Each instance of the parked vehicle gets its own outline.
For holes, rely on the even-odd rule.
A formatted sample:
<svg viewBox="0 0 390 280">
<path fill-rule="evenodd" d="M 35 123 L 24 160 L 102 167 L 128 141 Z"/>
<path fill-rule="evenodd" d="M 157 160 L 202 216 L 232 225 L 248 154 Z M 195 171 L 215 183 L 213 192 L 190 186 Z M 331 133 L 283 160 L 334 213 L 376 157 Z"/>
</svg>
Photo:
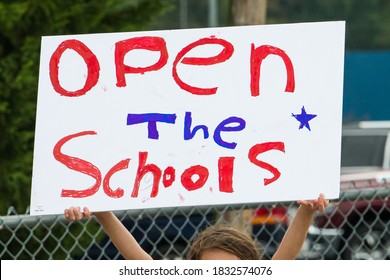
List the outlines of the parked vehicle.
<svg viewBox="0 0 390 280">
<path fill-rule="evenodd" d="M 264 250 L 263 258 L 268 260 L 272 258 L 273 255 L 276 251 L 288 227 L 290 214 L 289 216 L 288 210 L 285 206 L 281 205 L 276 205 L 272 207 L 261 207 L 253 210 L 251 222 L 252 234 L 254 239 L 261 243 Z"/>
<path fill-rule="evenodd" d="M 362 122 L 357 125 L 347 126 L 343 129 L 341 167 L 341 189 L 343 196 L 340 200 L 330 204 L 325 213 L 316 215 L 314 226 L 310 229 L 305 248 L 302 252 L 302 257 L 315 259 L 319 258 L 332 259 L 340 258 L 345 259 L 390 259 L 390 202 L 388 198 L 390 183 L 390 122 Z"/>
</svg>

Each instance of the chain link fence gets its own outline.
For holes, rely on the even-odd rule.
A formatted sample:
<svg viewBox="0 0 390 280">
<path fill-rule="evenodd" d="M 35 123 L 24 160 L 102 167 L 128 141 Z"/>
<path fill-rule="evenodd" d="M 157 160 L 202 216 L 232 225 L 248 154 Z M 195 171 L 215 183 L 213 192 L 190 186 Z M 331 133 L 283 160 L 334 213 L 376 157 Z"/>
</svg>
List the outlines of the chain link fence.
<svg viewBox="0 0 390 280">
<path fill-rule="evenodd" d="M 115 212 L 116 214 L 145 250 L 156 259 L 185 259 L 191 240 L 198 231 L 211 224 L 224 222 L 250 233 L 264 248 L 264 259 L 270 259 L 276 250 L 298 206 L 295 202 L 256 205 L 232 205 L 203 207 L 171 208 Z M 388 198 L 390 194 L 390 184 L 385 182 L 377 183 L 367 181 L 363 183 L 350 182 L 342 187 L 340 199 L 331 201 L 324 213 L 317 213 L 310 229 L 299 258 L 304 259 L 390 259 L 390 202 Z M 17 214 L 11 207 L 7 216 L 0 216 L 0 259 L 122 259 L 120 255 L 95 219 L 68 223 L 63 215 L 53 216 L 31 216 L 27 213 L 22 215 Z"/>
</svg>

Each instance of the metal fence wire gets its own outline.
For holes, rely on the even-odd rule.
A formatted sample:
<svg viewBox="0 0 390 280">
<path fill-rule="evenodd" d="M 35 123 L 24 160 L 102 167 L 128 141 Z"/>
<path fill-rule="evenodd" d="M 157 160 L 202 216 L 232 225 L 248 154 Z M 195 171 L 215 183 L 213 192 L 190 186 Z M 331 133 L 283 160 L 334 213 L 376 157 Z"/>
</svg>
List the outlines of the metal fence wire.
<svg viewBox="0 0 390 280">
<path fill-rule="evenodd" d="M 185 259 L 191 240 L 197 233 L 208 225 L 223 222 L 239 228 L 253 236 L 262 246 L 265 252 L 264 259 L 270 259 L 277 248 L 297 208 L 297 202 L 271 203 L 257 205 L 232 205 L 200 207 L 151 209 L 145 210 L 120 211 L 115 213 L 144 249 L 156 259 Z M 385 182 L 377 183 L 367 181 L 363 183 L 349 182 L 341 192 L 340 199 L 332 200 L 324 213 L 317 213 L 310 228 L 299 259 L 390 259 L 390 202 L 388 198 L 390 194 L 390 184 Z M 31 216 L 27 213 L 22 215 L 17 214 L 11 206 L 8 215 L 0 217 L 0 259 L 123 259 L 95 219 L 68 223 L 63 215 L 43 216 Z"/>
</svg>

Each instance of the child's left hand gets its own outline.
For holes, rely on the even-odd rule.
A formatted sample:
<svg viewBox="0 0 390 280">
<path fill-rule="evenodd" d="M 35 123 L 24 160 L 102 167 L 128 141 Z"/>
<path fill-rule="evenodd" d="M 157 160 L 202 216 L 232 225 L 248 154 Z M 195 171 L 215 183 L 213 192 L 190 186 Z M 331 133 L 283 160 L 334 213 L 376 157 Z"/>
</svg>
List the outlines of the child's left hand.
<svg viewBox="0 0 390 280">
<path fill-rule="evenodd" d="M 324 194 L 320 194 L 319 198 L 316 200 L 298 200 L 297 203 L 306 207 L 310 207 L 313 211 L 317 211 L 323 212 L 326 207 L 328 206 L 329 202 L 330 201 L 325 198 Z"/>
</svg>

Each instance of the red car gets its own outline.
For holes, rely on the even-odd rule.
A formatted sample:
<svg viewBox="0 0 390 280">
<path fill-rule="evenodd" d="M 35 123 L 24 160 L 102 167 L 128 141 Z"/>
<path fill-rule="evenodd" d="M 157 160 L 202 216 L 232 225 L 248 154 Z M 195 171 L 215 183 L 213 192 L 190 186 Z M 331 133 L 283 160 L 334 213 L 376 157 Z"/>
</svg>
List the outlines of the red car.
<svg viewBox="0 0 390 280">
<path fill-rule="evenodd" d="M 339 200 L 331 203 L 324 213 L 318 214 L 312 227 L 309 232 L 307 241 L 302 252 L 302 258 L 317 259 L 390 259 L 390 202 L 388 198 L 390 194 L 390 122 L 365 122 L 356 127 L 344 127 L 343 132 L 342 144 L 341 189 L 341 196 Z"/>
</svg>

